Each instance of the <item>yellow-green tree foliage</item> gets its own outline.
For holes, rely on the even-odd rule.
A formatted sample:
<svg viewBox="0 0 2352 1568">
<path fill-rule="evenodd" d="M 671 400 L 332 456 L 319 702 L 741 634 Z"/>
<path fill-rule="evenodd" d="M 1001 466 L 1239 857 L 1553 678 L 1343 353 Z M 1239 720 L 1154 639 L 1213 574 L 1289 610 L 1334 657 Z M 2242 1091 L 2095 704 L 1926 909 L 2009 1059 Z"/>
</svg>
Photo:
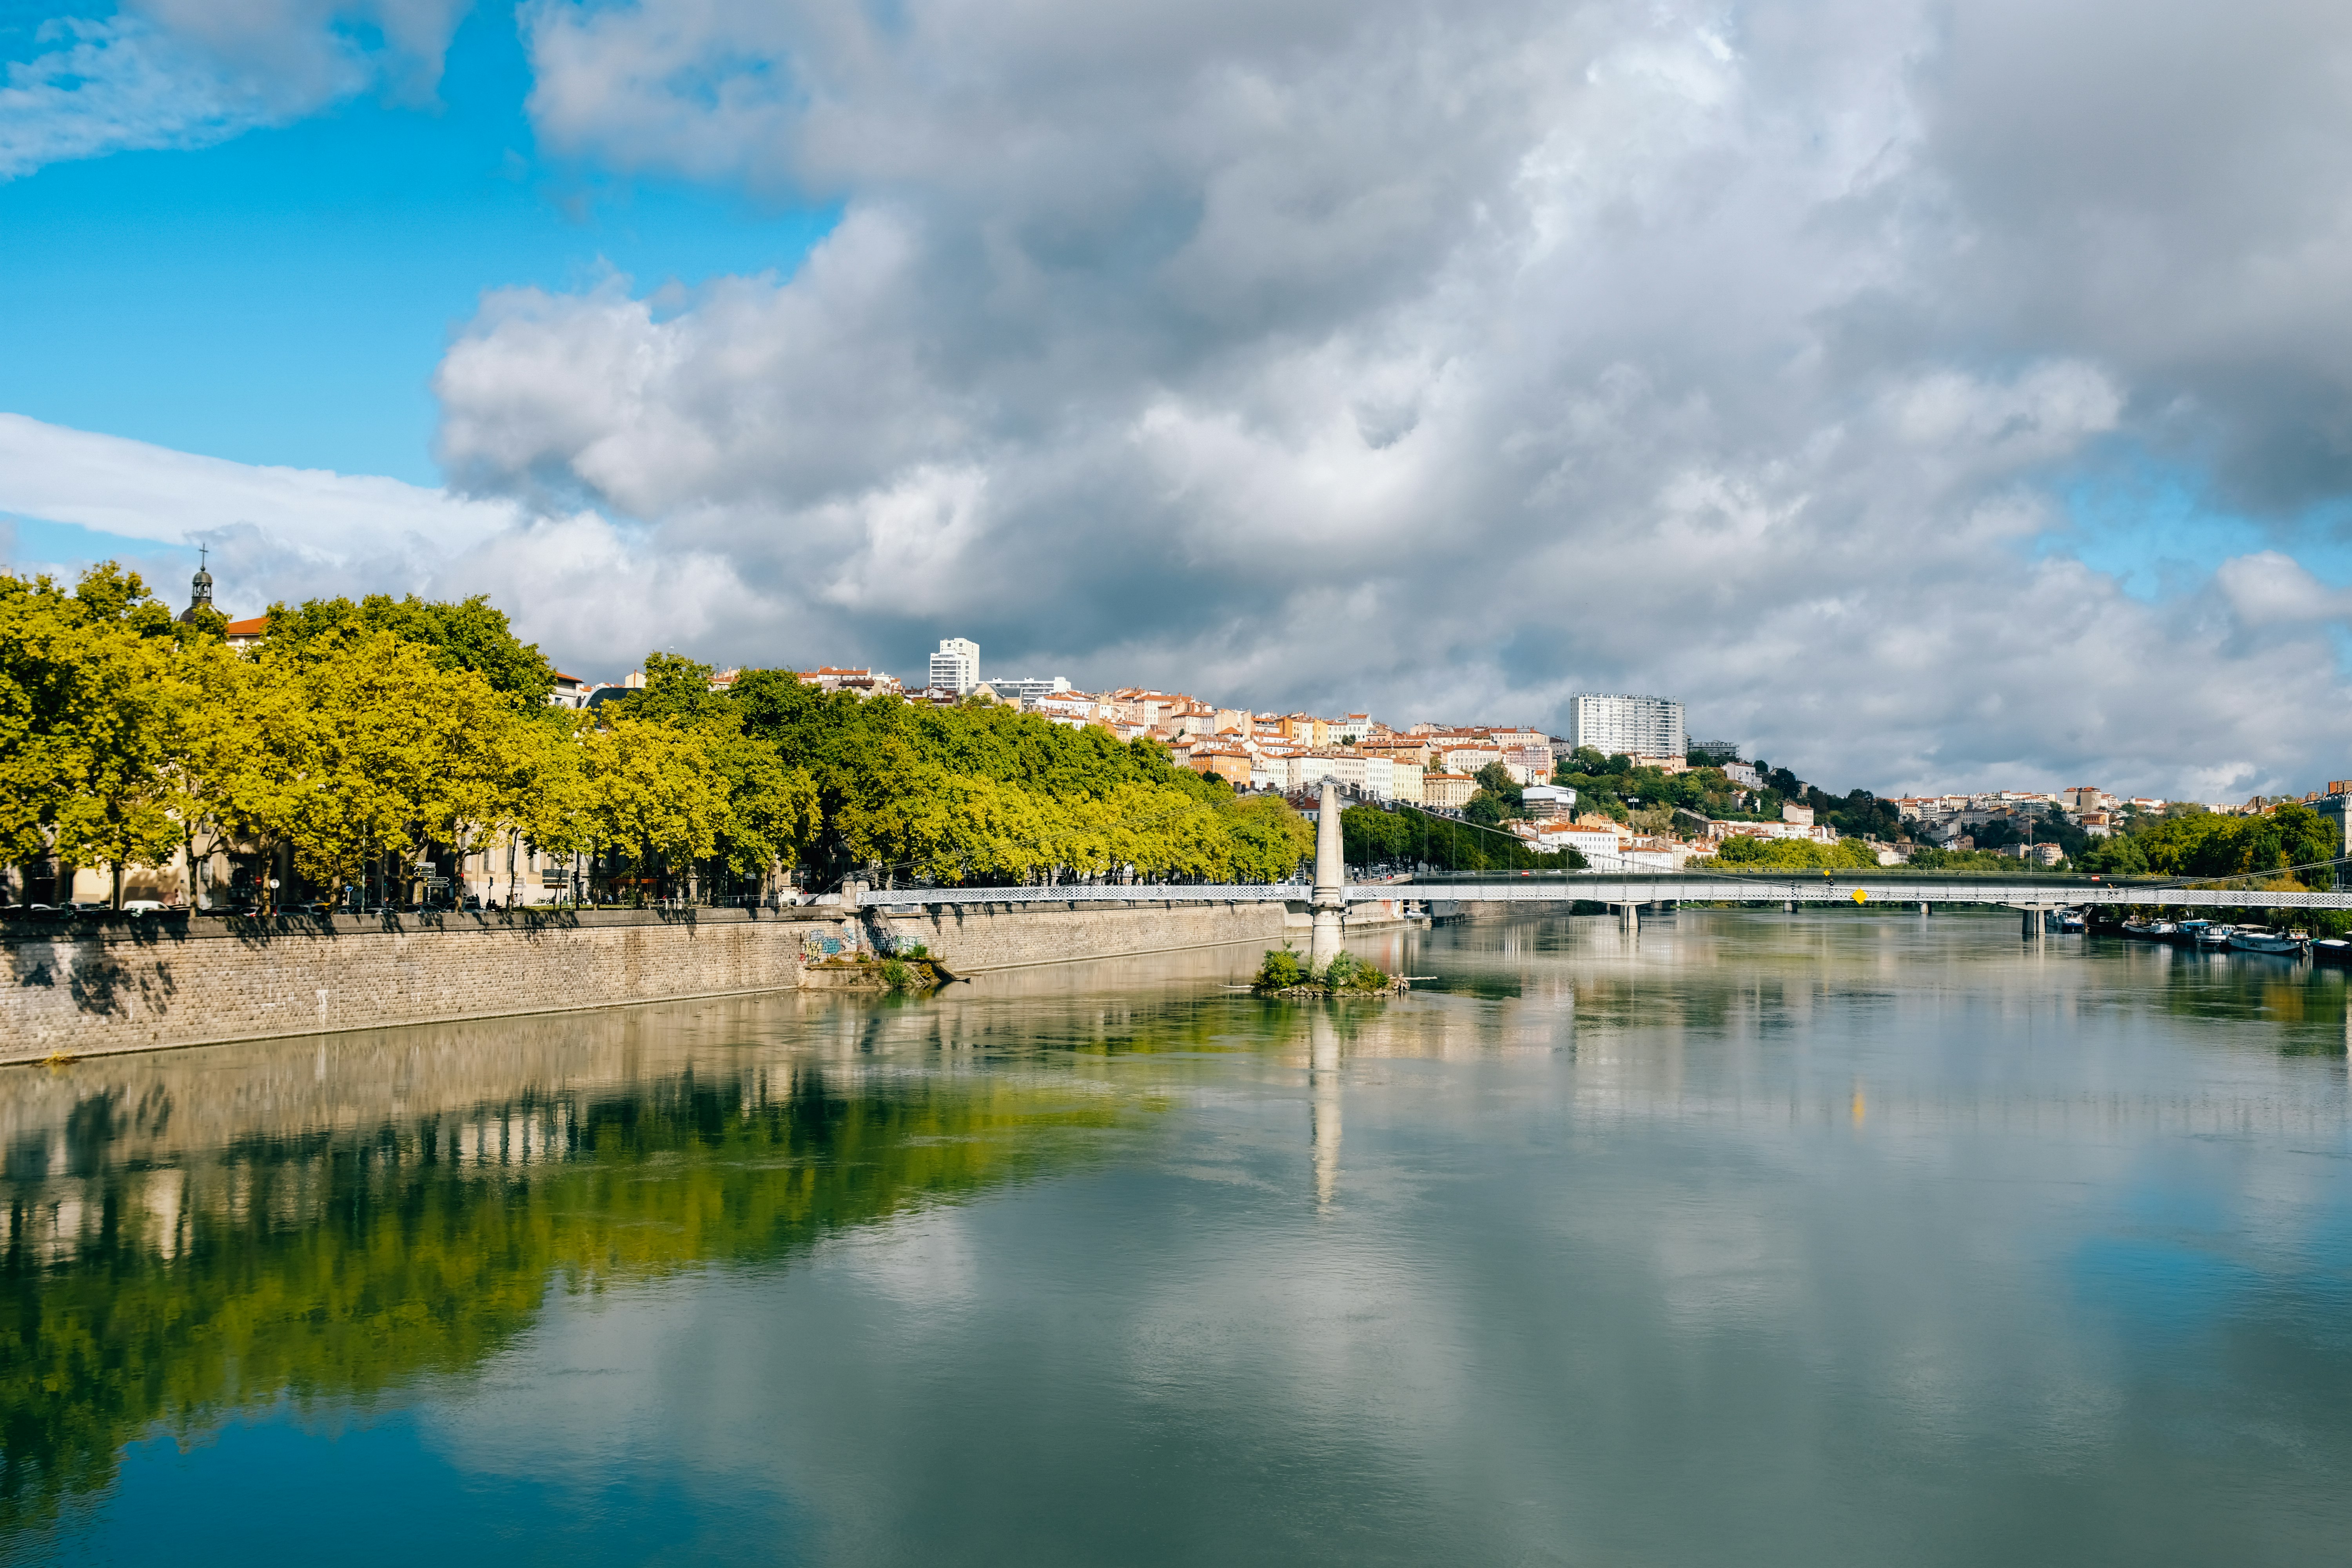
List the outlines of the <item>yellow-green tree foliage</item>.
<svg viewBox="0 0 2352 1568">
<path fill-rule="evenodd" d="M 2333 877 L 2330 862 L 2345 853 L 2341 838 L 2332 824 L 2301 802 L 2285 802 L 2270 812 L 2249 815 L 2200 811 L 2138 823 L 2126 834 L 2093 845 L 2083 859 L 2084 868 L 2109 873 L 2146 873 L 2223 878 L 2301 867 L 2300 879 L 2310 886 L 2326 886 Z"/>
<path fill-rule="evenodd" d="M 821 818 L 816 787 L 805 770 L 787 765 L 773 744 L 747 733 L 740 705 L 710 689 L 711 667 L 657 651 L 646 658 L 646 688 L 605 724 L 617 728 L 622 722 L 655 726 L 636 742 L 648 765 L 683 746 L 693 751 L 719 788 L 717 805 L 708 823 L 710 847 L 694 858 L 717 857 L 740 875 L 761 875 L 778 865 L 789 867 L 797 861 L 819 829 Z M 635 795 L 660 795 L 662 787 L 649 781 L 642 789 L 608 769 L 592 781 L 591 797 L 618 790 Z M 608 805 L 598 807 L 600 823 L 611 817 Z"/>
<path fill-rule="evenodd" d="M 1057 726 L 1000 704 L 972 702 L 951 708 L 815 691 L 788 671 L 755 670 L 740 675 L 726 699 L 745 732 L 813 780 L 819 820 L 809 857 L 822 878 L 864 866 L 941 882 L 998 883 L 1108 873 L 1220 880 L 1275 881 L 1289 875 L 1312 847 L 1312 830 L 1278 798 L 1237 799 L 1226 784 L 1171 764 L 1164 749 L 1150 742 L 1121 742 L 1101 729 Z M 647 693 L 631 705 L 653 705 L 651 665 Z"/>
<path fill-rule="evenodd" d="M 693 730 L 623 715 L 584 735 L 583 764 L 592 830 L 598 843 L 631 857 L 642 869 L 656 860 L 674 867 L 710 857 L 727 810 L 725 792 L 704 738 Z"/>
<path fill-rule="evenodd" d="M 624 705 L 581 716 L 546 706 L 547 661 L 483 598 L 446 605 L 383 597 L 273 605 L 259 649 L 234 655 L 217 640 L 218 624 L 180 625 L 134 578 L 106 566 L 68 595 L 46 581 L 0 580 L 0 851 L 19 858 L 56 847 L 69 857 L 129 864 L 156 859 L 210 827 L 289 851 L 304 879 L 331 889 L 390 850 L 482 847 L 512 833 L 558 855 L 601 849 L 632 859 L 648 879 L 718 861 L 744 875 L 804 863 L 828 878 L 864 865 L 940 881 L 992 883 L 1106 873 L 1206 880 L 1280 880 L 1311 850 L 1312 833 L 1279 799 L 1237 800 L 1225 784 L 1171 765 L 1164 750 L 980 703 L 952 709 L 816 693 L 788 671 L 753 671 L 715 694 L 709 667 L 670 654 L 648 658 L 646 688 Z"/>
<path fill-rule="evenodd" d="M 469 833 L 518 819 L 541 756 L 530 721 L 475 670 L 444 666 L 428 650 L 389 631 L 343 627 L 310 642 L 266 643 L 212 694 L 215 711 L 203 745 L 208 802 L 239 835 L 290 848 L 296 868 L 310 881 L 331 888 L 355 880 L 373 858 L 386 851 L 461 841 Z"/>
<path fill-rule="evenodd" d="M 1738 836 L 1726 840 L 1713 861 L 1727 868 L 1874 868 L 1878 865 L 1875 847 L 1859 839 L 1843 838 L 1833 844 L 1822 844 L 1808 838 L 1767 839 L 1751 836 Z"/>
<path fill-rule="evenodd" d="M 217 653 L 217 621 L 185 626 L 132 574 L 108 562 L 85 573 L 69 595 L 46 575 L 28 579 L 0 573 L 0 857 L 17 860 L 53 852 L 69 864 L 107 866 L 114 871 L 118 900 L 124 868 L 165 861 L 182 840 L 182 760 L 200 706 L 197 669 L 208 653 Z"/>
</svg>

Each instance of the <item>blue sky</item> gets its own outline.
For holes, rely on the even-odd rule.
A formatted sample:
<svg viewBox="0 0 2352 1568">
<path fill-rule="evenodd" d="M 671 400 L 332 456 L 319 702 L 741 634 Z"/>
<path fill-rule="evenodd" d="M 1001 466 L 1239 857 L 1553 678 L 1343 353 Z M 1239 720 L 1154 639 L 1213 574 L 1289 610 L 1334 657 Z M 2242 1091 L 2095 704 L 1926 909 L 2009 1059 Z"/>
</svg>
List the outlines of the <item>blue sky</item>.
<svg viewBox="0 0 2352 1568">
<path fill-rule="evenodd" d="M 435 105 L 407 106 L 370 92 L 282 127 L 253 130 L 208 148 L 131 150 L 52 164 L 0 187 L 0 410 L 244 462 L 385 474 L 428 486 L 440 479 L 430 451 L 436 413 L 427 384 L 452 331 L 471 316 L 483 289 L 524 285 L 571 290 L 617 270 L 644 292 L 673 279 L 691 288 L 716 275 L 793 268 L 834 219 L 831 210 L 763 205 L 738 190 L 664 179 L 608 177 L 587 164 L 541 157 L 523 106 L 531 80 L 510 5 L 482 4 L 458 26 Z M 40 45 L 12 8 L 0 48 L 21 59 Z"/>
</svg>

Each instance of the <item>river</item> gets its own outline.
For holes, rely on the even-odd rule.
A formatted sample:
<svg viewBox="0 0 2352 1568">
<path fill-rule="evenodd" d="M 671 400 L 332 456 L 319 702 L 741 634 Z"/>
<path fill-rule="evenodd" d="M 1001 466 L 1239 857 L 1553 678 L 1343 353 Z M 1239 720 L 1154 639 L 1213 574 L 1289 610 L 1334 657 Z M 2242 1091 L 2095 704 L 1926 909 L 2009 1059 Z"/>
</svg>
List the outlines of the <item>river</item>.
<svg viewBox="0 0 2352 1568">
<path fill-rule="evenodd" d="M 1362 953 L 1426 980 L 1399 1001 L 1272 1003 L 1233 991 L 1256 955 L 1229 949 L 1011 973 L 911 1000 L 786 994 L 105 1058 L 0 1073 L 7 1279 L 0 1342 L 0 1549 L 14 1562 L 1613 1564 L 2314 1563 L 2352 1547 L 2352 1125 L 2344 976 L 2268 958 L 2184 952 L 2075 936 L 2021 942 L 2013 915 L 1683 910 L 1627 936 L 1612 920 L 1524 919 L 1360 940 Z"/>
</svg>

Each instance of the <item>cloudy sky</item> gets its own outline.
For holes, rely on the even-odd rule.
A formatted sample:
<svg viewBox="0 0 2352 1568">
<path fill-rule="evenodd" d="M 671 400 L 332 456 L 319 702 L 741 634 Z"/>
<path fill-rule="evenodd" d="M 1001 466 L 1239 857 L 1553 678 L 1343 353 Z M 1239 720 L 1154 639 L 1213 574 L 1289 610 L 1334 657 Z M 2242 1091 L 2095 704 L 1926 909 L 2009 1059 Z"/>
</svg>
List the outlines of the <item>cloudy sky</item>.
<svg viewBox="0 0 2352 1568">
<path fill-rule="evenodd" d="M 975 637 L 989 670 L 1178 686 L 1223 701 L 1467 721 L 1551 721 L 1577 689 L 1678 694 L 1692 723 L 1835 787 L 2086 783 L 2220 800 L 2352 774 L 2352 10 L 2316 0 L 1769 0 L 1765 3 L 1254 0 L 1136 6 L 1097 0 L 140 0 L 79 10 L 0 0 L 0 539 L 18 569 L 121 556 L 180 587 L 205 542 L 232 614 L 314 591 L 489 592 L 569 669 L 614 679 L 656 646 L 729 664 L 860 663 L 912 674 L 939 637 Z"/>
</svg>

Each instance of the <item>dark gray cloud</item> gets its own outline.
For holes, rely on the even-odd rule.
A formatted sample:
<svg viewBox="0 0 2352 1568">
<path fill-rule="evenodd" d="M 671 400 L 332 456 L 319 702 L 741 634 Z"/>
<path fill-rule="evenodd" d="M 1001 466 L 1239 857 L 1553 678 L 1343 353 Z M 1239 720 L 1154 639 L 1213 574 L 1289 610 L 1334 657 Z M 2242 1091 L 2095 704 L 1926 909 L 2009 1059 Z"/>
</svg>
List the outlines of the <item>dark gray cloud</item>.
<svg viewBox="0 0 2352 1568">
<path fill-rule="evenodd" d="M 462 486 L 568 505 L 582 499 L 649 526 L 652 549 L 728 564 L 741 609 L 708 616 L 698 646 L 723 658 L 909 662 L 938 635 L 976 636 L 993 663 L 1181 684 L 1228 700 L 1372 709 L 1390 717 L 1551 717 L 1566 692 L 1597 687 L 1678 692 L 1700 730 L 1739 737 L 1821 777 L 1885 785 L 2004 776 L 2216 794 L 2316 777 L 2352 732 L 2333 647 L 2346 605 L 2284 554 L 2246 557 L 2158 605 L 2070 557 L 2057 487 L 2105 464 L 2184 463 L 2278 521 L 2344 491 L 2352 248 L 2344 70 L 2352 17 L 2320 5 L 1771 4 L 1022 5 L 919 0 L 890 11 L 701 0 L 585 7 L 546 1 L 526 9 L 541 134 L 579 157 L 842 202 L 841 225 L 796 273 L 730 279 L 658 308 L 626 289 L 493 296 L 441 366 L 442 456 Z"/>
</svg>

